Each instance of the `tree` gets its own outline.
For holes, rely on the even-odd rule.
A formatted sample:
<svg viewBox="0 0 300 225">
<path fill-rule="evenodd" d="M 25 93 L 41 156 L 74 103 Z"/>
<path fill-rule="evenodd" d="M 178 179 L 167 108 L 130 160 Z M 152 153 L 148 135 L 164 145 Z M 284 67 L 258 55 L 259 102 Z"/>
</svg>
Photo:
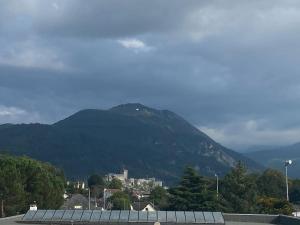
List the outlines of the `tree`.
<svg viewBox="0 0 300 225">
<path fill-rule="evenodd" d="M 100 175 L 94 174 L 92 175 L 88 178 L 88 187 L 90 188 L 97 185 L 98 186 L 102 186 L 104 185 L 104 181 L 102 177 Z"/>
<path fill-rule="evenodd" d="M 300 202 L 300 180 L 298 179 L 294 180 L 292 182 L 290 193 L 290 201 L 294 203 L 299 204 Z"/>
<path fill-rule="evenodd" d="M 108 199 L 112 204 L 112 209 L 117 210 L 130 210 L 130 206 L 131 204 L 130 200 L 129 195 L 121 191 L 115 193 Z"/>
<path fill-rule="evenodd" d="M 220 187 L 220 191 L 224 199 L 225 207 L 227 212 L 244 213 L 248 213 L 255 212 L 255 202 L 257 194 L 255 190 L 256 190 L 256 186 L 254 177 L 247 174 L 247 171 L 244 165 L 239 161 L 236 166 L 226 175 L 221 183 Z"/>
<path fill-rule="evenodd" d="M 285 178 L 282 173 L 276 170 L 270 169 L 266 169 L 258 178 L 256 183 L 259 191 L 259 195 L 268 197 L 277 198 L 285 198 L 285 187 L 286 189 L 285 182 Z"/>
<path fill-rule="evenodd" d="M 272 214 L 280 214 L 291 215 L 293 211 L 293 206 L 287 201 L 283 199 L 274 198 L 270 197 L 262 197 L 257 200 L 258 207 L 259 213 Z"/>
<path fill-rule="evenodd" d="M 185 170 L 180 182 L 178 186 L 174 188 L 170 189 L 170 209 L 175 210 L 198 210 L 202 211 L 209 210 L 214 210 L 217 206 L 216 201 L 216 197 L 215 193 L 207 188 L 207 180 L 203 177 L 198 174 L 192 167 L 187 167 Z"/>
<path fill-rule="evenodd" d="M 5 155 L 0 155 L 0 196 L 4 203 L 4 212 L 6 216 L 14 215 L 18 213 L 23 213 L 28 210 L 29 204 L 36 202 L 39 208 L 50 208 L 57 209 L 63 204 L 63 197 L 65 180 L 62 172 L 49 164 L 40 162 L 26 157 L 16 157 Z"/>
<path fill-rule="evenodd" d="M 163 187 L 157 186 L 151 191 L 150 195 L 149 200 L 154 203 L 154 205 L 160 209 L 160 210 L 167 209 L 169 204 L 169 198 L 168 193 Z"/>
<path fill-rule="evenodd" d="M 110 183 L 109 183 L 108 187 L 111 189 L 122 189 L 122 183 L 119 179 L 115 178 L 114 177 Z"/>
</svg>

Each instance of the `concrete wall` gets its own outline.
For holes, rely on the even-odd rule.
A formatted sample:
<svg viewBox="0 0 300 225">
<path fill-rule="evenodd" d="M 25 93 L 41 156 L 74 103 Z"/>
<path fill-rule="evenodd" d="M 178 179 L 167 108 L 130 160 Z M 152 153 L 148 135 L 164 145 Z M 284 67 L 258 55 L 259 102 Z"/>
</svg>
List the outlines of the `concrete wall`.
<svg viewBox="0 0 300 225">
<path fill-rule="evenodd" d="M 245 222 L 264 223 L 269 223 L 278 224 L 279 222 L 279 215 L 258 214 L 237 214 L 223 213 L 223 214 L 225 221 L 241 222 Z"/>
<path fill-rule="evenodd" d="M 291 216 L 279 215 L 258 214 L 237 214 L 223 213 L 223 214 L 225 221 L 240 222 L 244 222 L 263 223 L 277 224 L 284 225 L 300 225 L 300 218 Z"/>
</svg>

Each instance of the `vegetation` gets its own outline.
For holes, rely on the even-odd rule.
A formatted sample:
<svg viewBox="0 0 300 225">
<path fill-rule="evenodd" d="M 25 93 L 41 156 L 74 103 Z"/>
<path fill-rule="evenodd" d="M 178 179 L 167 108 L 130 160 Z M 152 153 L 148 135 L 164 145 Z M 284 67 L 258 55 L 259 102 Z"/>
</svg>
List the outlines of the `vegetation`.
<svg viewBox="0 0 300 225">
<path fill-rule="evenodd" d="M 179 184 L 175 187 L 170 189 L 169 206 L 169 210 L 219 210 L 224 212 L 245 213 L 260 213 L 283 214 L 289 215 L 293 212 L 293 208 L 291 204 L 285 200 L 284 185 L 284 181 L 283 176 L 280 172 L 268 169 L 260 175 L 258 174 L 249 174 L 243 164 L 240 161 L 220 182 L 220 192 L 218 196 L 215 190 L 212 180 L 199 175 L 196 170 L 190 167 L 186 168 Z M 299 182 L 297 181 L 293 186 L 293 192 L 296 199 L 297 199 L 299 189 L 298 188 Z"/>
<path fill-rule="evenodd" d="M 0 216 L 8 216 L 23 213 L 28 210 L 30 204 L 36 202 L 39 208 L 51 208 L 56 209 L 62 206 L 65 181 L 62 171 L 57 169 L 49 164 L 40 162 L 26 157 L 14 157 L 6 155 L 0 155 L 0 198 L 4 205 L 4 215 Z"/>
<path fill-rule="evenodd" d="M 122 189 L 122 183 L 119 179 L 115 178 L 114 177 L 108 185 L 108 188 L 113 189 Z"/>
<path fill-rule="evenodd" d="M 169 208 L 169 196 L 167 190 L 162 187 L 158 186 L 151 191 L 149 199 L 153 204 L 153 205 L 161 210 L 164 210 Z"/>
<path fill-rule="evenodd" d="M 129 195 L 127 193 L 120 191 L 115 193 L 108 199 L 112 204 L 112 209 L 119 210 L 129 210 L 130 208 L 130 204 L 131 204 Z"/>
</svg>

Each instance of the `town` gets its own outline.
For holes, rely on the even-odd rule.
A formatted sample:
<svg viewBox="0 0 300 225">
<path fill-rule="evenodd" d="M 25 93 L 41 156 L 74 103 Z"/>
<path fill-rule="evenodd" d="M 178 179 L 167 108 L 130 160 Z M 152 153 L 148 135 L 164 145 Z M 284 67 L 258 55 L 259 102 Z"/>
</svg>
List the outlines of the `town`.
<svg viewBox="0 0 300 225">
<path fill-rule="evenodd" d="M 112 173 L 106 174 L 103 178 L 97 175 L 92 175 L 87 182 L 77 181 L 73 182 L 67 181 L 67 187 L 64 196 L 65 202 L 61 208 L 64 209 L 96 209 L 105 210 L 114 208 L 109 199 L 116 193 L 123 191 L 130 194 L 130 198 L 135 200 L 129 205 L 129 210 L 146 211 L 152 211 L 156 210 L 154 199 L 150 200 L 150 193 L 156 188 L 163 189 L 167 189 L 166 185 L 163 188 L 163 182 L 154 178 L 128 178 L 128 170 L 124 169 L 121 174 Z M 126 200 L 124 200 L 124 209 L 128 209 Z M 37 205 L 33 205 L 34 209 L 37 209 Z"/>
</svg>

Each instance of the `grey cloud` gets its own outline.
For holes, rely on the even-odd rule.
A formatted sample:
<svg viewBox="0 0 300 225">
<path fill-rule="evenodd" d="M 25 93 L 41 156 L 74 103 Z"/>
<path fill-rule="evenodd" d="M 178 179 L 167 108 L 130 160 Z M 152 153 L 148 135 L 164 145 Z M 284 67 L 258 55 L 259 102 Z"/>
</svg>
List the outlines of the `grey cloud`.
<svg viewBox="0 0 300 225">
<path fill-rule="evenodd" d="M 128 102 L 139 102 L 154 107 L 175 111 L 205 131 L 218 141 L 230 146 L 257 144 L 289 143 L 300 141 L 300 121 L 299 117 L 300 83 L 298 60 L 300 49 L 299 41 L 300 4 L 294 1 L 285 2 L 277 1 L 234 1 L 226 5 L 219 1 L 121 1 L 81 1 L 70 1 L 21 1 L 21 6 L 10 0 L 5 7 L 0 7 L 0 47 L 0 109 L 17 113 L 17 117 L 0 115 L 0 122 L 32 122 L 54 122 L 84 108 L 105 108 Z M 118 41 L 124 38 L 136 39 L 148 46 L 153 47 L 151 51 L 136 52 L 122 46 Z M 3 23 L 2 17 L 7 18 L 7 23 Z"/>
</svg>

